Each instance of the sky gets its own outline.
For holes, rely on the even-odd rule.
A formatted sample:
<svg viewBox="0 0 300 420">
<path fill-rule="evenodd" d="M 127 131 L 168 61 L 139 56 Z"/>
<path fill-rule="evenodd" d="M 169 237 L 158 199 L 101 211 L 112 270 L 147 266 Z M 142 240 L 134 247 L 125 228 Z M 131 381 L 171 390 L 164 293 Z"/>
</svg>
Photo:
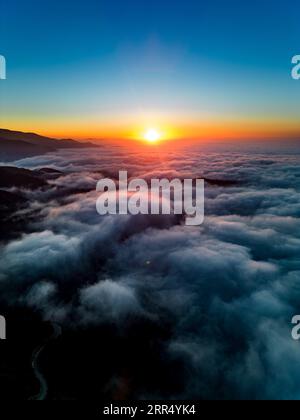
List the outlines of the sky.
<svg viewBox="0 0 300 420">
<path fill-rule="evenodd" d="M 299 0 L 255 0 L 242 2 L 237 0 L 75 0 L 71 1 L 45 0 L 1 0 L 0 35 L 0 53 L 7 59 L 7 80 L 0 82 L 0 126 L 61 137 L 88 138 L 139 138 L 147 128 L 157 128 L 164 138 L 194 138 L 198 139 L 231 138 L 277 138 L 300 137 L 300 82 L 291 78 L 291 58 L 300 52 Z"/>
</svg>

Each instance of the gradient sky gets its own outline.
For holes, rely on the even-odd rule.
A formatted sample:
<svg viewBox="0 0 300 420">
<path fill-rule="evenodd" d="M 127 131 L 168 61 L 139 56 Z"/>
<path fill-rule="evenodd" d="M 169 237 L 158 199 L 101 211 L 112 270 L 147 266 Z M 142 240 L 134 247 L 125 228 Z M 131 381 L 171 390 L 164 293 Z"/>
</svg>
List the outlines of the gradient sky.
<svg viewBox="0 0 300 420">
<path fill-rule="evenodd" d="M 195 137 L 199 138 L 293 136 L 300 134 L 300 81 L 295 81 L 290 77 L 292 56 L 300 53 L 300 0 L 253 0 L 243 2 L 239 0 L 59 0 L 1 0 L 0 35 L 0 53 L 6 56 L 8 80 L 0 82 L 0 126 L 7 128 L 25 130 L 63 137 L 91 138 L 116 137 L 137 137 L 148 127 L 157 127 L 168 137 Z"/>
</svg>

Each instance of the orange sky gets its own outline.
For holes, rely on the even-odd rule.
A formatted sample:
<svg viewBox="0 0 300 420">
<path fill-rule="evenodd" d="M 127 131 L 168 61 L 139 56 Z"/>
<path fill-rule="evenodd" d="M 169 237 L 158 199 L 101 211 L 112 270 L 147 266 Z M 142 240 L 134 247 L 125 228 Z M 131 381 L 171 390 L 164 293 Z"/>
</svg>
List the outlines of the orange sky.
<svg viewBox="0 0 300 420">
<path fill-rule="evenodd" d="M 135 123 L 132 118 L 128 118 L 128 124 L 124 120 L 116 121 L 97 121 L 97 119 L 79 119 L 61 120 L 56 118 L 51 121 L 42 118 L 33 120 L 31 118 L 9 119 L 0 119 L 1 127 L 14 130 L 34 132 L 51 137 L 62 138 L 72 138 L 80 140 L 93 139 L 94 141 L 107 139 L 110 140 L 143 140 L 148 129 L 156 129 L 159 133 L 162 140 L 177 140 L 181 139 L 190 140 L 218 140 L 281 139 L 300 138 L 300 122 L 294 119 L 257 118 L 223 119 L 217 119 L 209 118 L 196 121 L 174 121 L 170 118 L 156 117 L 141 119 L 140 123 Z"/>
</svg>

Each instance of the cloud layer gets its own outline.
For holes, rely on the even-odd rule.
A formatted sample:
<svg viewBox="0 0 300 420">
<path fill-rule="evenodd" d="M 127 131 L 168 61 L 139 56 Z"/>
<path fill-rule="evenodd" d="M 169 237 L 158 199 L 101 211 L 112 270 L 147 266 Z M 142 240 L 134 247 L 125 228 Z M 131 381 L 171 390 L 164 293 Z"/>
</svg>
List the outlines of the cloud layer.
<svg viewBox="0 0 300 420">
<path fill-rule="evenodd" d="M 50 182 L 49 188 L 24 191 L 30 203 L 25 212 L 39 216 L 30 221 L 27 234 L 2 245 L 0 277 L 1 301 L 15 305 L 26 305 L 41 312 L 45 319 L 56 321 L 70 328 L 77 325 L 83 328 L 112 325 L 121 331 L 138 322 L 165 325 L 169 332 L 160 347 L 161 364 L 177 363 L 180 388 L 150 390 L 146 381 L 136 398 L 300 398 L 300 373 L 299 344 L 291 339 L 291 317 L 300 312 L 300 221 L 300 176 L 299 155 L 285 150 L 271 151 L 200 149 L 168 152 L 159 156 L 117 148 L 103 147 L 97 156 L 93 150 L 75 151 L 70 150 L 15 162 L 17 166 L 32 169 L 48 167 L 64 172 Z M 116 177 L 119 170 L 127 170 L 132 177 L 201 177 L 237 182 L 229 186 L 206 185 L 206 219 L 203 226 L 195 228 L 189 227 L 173 216 L 99 216 L 96 211 L 96 181 L 105 176 Z M 154 335 L 153 340 L 162 340 Z"/>
</svg>

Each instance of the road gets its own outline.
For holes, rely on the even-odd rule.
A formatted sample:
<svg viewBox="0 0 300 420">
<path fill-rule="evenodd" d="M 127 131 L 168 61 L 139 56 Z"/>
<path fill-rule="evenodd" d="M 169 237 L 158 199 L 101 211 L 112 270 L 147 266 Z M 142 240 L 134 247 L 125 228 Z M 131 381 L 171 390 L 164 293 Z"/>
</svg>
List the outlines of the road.
<svg viewBox="0 0 300 420">
<path fill-rule="evenodd" d="M 36 395 L 29 398 L 29 400 L 35 400 L 42 401 L 46 399 L 48 392 L 48 386 L 47 381 L 39 365 L 39 359 L 41 354 L 49 343 L 57 339 L 61 334 L 61 328 L 58 324 L 52 323 L 53 332 L 51 336 L 41 345 L 36 348 L 33 353 L 32 358 L 32 366 L 34 374 L 40 385 L 39 393 Z"/>
</svg>

